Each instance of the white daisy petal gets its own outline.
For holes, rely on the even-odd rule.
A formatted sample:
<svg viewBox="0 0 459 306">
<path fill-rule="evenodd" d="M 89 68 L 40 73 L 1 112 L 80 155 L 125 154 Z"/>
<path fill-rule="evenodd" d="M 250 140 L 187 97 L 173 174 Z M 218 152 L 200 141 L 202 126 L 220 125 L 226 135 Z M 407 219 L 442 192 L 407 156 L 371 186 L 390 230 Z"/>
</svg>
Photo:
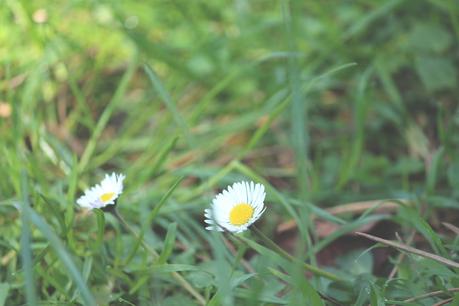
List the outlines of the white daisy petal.
<svg viewBox="0 0 459 306">
<path fill-rule="evenodd" d="M 216 230 L 221 231 L 226 230 L 230 232 L 237 233 L 245 231 L 252 224 L 257 221 L 264 212 L 266 208 L 264 204 L 265 195 L 264 186 L 253 182 L 243 182 L 235 182 L 233 185 L 229 186 L 214 198 L 210 208 L 204 210 L 205 223 L 211 225 L 206 227 L 207 230 Z"/>
<path fill-rule="evenodd" d="M 86 190 L 84 194 L 76 201 L 79 206 L 90 209 L 106 207 L 104 206 L 109 205 L 113 205 L 118 197 L 119 197 L 123 190 L 123 181 L 126 177 L 122 174 L 111 173 L 111 175 L 107 174 L 105 176 L 101 183 L 94 186 Z"/>
</svg>

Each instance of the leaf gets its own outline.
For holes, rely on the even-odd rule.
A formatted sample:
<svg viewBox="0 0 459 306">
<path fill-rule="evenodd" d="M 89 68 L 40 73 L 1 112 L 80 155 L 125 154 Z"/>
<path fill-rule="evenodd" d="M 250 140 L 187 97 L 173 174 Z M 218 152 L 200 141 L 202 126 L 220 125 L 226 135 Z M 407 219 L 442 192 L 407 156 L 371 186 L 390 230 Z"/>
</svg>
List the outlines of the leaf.
<svg viewBox="0 0 459 306">
<path fill-rule="evenodd" d="M 7 283 L 0 283 L 0 306 L 4 306 L 5 304 L 6 298 L 7 298 L 10 287 L 11 286 Z"/>
<path fill-rule="evenodd" d="M 448 171 L 447 172 L 449 185 L 455 190 L 458 190 L 459 188 L 459 162 L 454 162 L 453 164 L 448 167 Z"/>
<path fill-rule="evenodd" d="M 399 215 L 402 219 L 405 224 L 411 224 L 411 226 L 420 232 L 429 242 L 432 248 L 435 252 L 444 255 L 442 256 L 447 256 L 448 253 L 445 248 L 440 238 L 425 219 L 420 216 L 418 211 L 410 207 L 405 206 L 401 206 L 399 210 Z"/>
<path fill-rule="evenodd" d="M 134 57 L 130 63 L 128 68 L 124 74 L 116 90 L 113 95 L 111 100 L 104 110 L 100 116 L 96 126 L 86 147 L 81 157 L 80 161 L 78 165 L 78 169 L 81 173 L 85 169 L 89 162 L 96 148 L 97 143 L 104 130 L 110 119 L 115 109 L 122 100 L 123 97 L 128 88 L 129 83 L 131 80 L 137 67 L 137 57 Z"/>
<path fill-rule="evenodd" d="M 213 276 L 208 273 L 201 271 L 194 271 L 196 272 L 191 272 L 187 278 L 194 287 L 199 288 L 205 288 L 211 286 L 213 283 Z"/>
<path fill-rule="evenodd" d="M 295 284 L 296 285 L 292 293 L 292 298 L 289 305 L 312 305 L 323 306 L 324 304 L 321 298 L 315 289 L 311 285 L 308 280 L 304 279 L 304 280 L 300 282 Z"/>
<path fill-rule="evenodd" d="M 371 274 L 373 267 L 373 257 L 372 253 L 363 249 L 358 249 L 347 253 L 343 256 L 338 257 L 337 262 L 338 266 L 340 266 L 342 271 L 346 272 L 350 275 L 356 276 L 362 274 Z"/>
<path fill-rule="evenodd" d="M 196 266 L 184 264 L 164 264 L 162 265 L 157 265 L 153 266 L 149 273 L 169 273 L 173 272 L 190 271 L 198 271 L 200 270 Z"/>
<path fill-rule="evenodd" d="M 433 92 L 438 90 L 447 89 L 454 89 L 457 83 L 457 75 L 454 64 L 449 58 L 418 56 L 415 61 L 415 66 L 418 73 L 423 83 L 427 90 Z"/>
<path fill-rule="evenodd" d="M 384 296 L 379 288 L 377 288 L 374 284 L 370 284 L 371 288 L 371 294 L 370 296 L 371 306 L 382 306 L 386 305 Z"/>
<path fill-rule="evenodd" d="M 426 187 L 428 192 L 433 193 L 435 188 L 435 186 L 439 178 L 439 173 L 442 169 L 441 164 L 444 153 L 444 148 L 440 147 L 433 155 L 430 168 L 429 169 L 427 174 L 426 183 Z"/>
<path fill-rule="evenodd" d="M 33 305 L 37 305 L 37 299 L 33 271 L 33 264 L 31 242 L 31 237 L 30 222 L 31 218 L 30 214 L 29 197 L 27 172 L 24 168 L 21 172 L 21 190 L 22 202 L 21 200 L 22 210 L 21 219 L 22 223 L 21 236 L 20 242 L 21 256 L 23 263 L 24 274 L 25 280 L 25 286 L 26 300 L 28 304 Z"/>
<path fill-rule="evenodd" d="M 246 274 L 240 273 L 236 271 L 234 274 L 237 274 L 232 276 L 230 282 L 232 288 L 235 288 L 239 286 L 245 282 L 247 280 L 255 276 L 257 274 L 253 273 L 250 273 Z"/>
<path fill-rule="evenodd" d="M 326 295 L 331 296 L 335 299 L 342 303 L 347 305 L 351 303 L 353 297 L 352 294 L 352 285 L 351 283 L 337 282 L 332 282 L 331 284 L 327 286 L 327 288 Z"/>
<path fill-rule="evenodd" d="M 283 299 L 276 296 L 270 292 L 263 292 L 257 297 L 258 301 L 277 305 L 283 305 L 288 303 Z M 235 290 L 236 296 L 241 297 L 246 299 L 252 297 L 253 293 L 251 290 L 243 288 L 239 288 Z M 264 305 L 262 304 L 257 304 L 260 305 Z"/>
<path fill-rule="evenodd" d="M 174 306 L 182 306 L 187 305 L 192 306 L 197 305 L 193 300 L 186 296 L 179 293 L 176 293 L 169 297 L 168 297 L 162 301 L 161 305 Z"/>
<path fill-rule="evenodd" d="M 408 43 L 410 48 L 417 51 L 434 52 L 438 53 L 444 51 L 450 47 L 453 41 L 453 38 L 450 33 L 439 24 L 435 23 L 417 23 L 410 33 L 408 35 Z"/>
<path fill-rule="evenodd" d="M 151 224 L 154 220 L 162 207 L 166 202 L 172 194 L 174 191 L 184 178 L 185 177 L 179 177 L 164 195 L 156 205 L 150 214 L 148 215 L 146 224 L 151 227 Z"/>
<path fill-rule="evenodd" d="M 166 263 L 172 252 L 175 245 L 175 241 L 177 229 L 177 223 L 174 222 L 169 225 L 168 228 L 165 240 L 163 249 L 158 259 L 158 264 L 162 264 Z"/>
<path fill-rule="evenodd" d="M 85 281 L 79 270 L 73 261 L 70 255 L 62 242 L 54 232 L 52 228 L 48 225 L 42 217 L 35 212 L 32 208 L 28 208 L 30 219 L 34 225 L 38 228 L 47 239 L 68 272 L 70 276 L 74 281 L 76 285 L 80 292 L 82 300 L 84 301 L 85 305 L 96 305 L 95 299 L 87 286 Z"/>
<path fill-rule="evenodd" d="M 174 120 L 177 125 L 180 129 L 187 141 L 188 145 L 192 146 L 194 141 L 186 122 L 179 111 L 176 105 L 171 96 L 163 84 L 161 80 L 154 70 L 148 64 L 144 64 L 144 69 L 151 83 L 165 105 L 171 113 Z"/>
</svg>

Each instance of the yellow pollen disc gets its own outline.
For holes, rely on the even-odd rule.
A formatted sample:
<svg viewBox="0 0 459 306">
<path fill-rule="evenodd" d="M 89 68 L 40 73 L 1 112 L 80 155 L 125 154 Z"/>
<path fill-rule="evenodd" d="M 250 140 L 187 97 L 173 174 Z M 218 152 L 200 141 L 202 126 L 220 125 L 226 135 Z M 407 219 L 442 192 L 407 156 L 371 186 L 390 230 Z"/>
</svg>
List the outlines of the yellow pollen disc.
<svg viewBox="0 0 459 306">
<path fill-rule="evenodd" d="M 106 202 L 110 201 L 113 197 L 116 194 L 113 192 L 109 192 L 105 193 L 100 196 L 100 200 L 105 203 Z"/>
<path fill-rule="evenodd" d="M 249 221 L 253 214 L 254 210 L 252 206 L 248 204 L 244 203 L 242 203 L 233 207 L 230 213 L 230 215 L 229 220 L 232 225 L 237 226 L 243 225 L 247 223 Z"/>
</svg>

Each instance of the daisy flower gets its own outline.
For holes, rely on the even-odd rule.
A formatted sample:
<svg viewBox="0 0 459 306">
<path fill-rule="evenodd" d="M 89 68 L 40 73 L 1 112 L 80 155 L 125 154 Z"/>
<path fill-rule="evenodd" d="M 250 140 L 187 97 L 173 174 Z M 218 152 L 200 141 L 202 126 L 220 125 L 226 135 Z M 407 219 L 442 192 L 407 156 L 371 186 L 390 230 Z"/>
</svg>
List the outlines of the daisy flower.
<svg viewBox="0 0 459 306">
<path fill-rule="evenodd" d="M 208 230 L 215 230 L 222 231 L 226 230 L 235 233 L 239 233 L 244 231 L 261 216 L 265 209 L 264 203 L 265 195 L 265 190 L 263 185 L 250 182 L 238 182 L 230 186 L 215 197 L 209 209 L 205 209 L 204 214 L 206 219 L 205 222 L 210 225 L 205 228 Z"/>
<path fill-rule="evenodd" d="M 91 188 L 86 190 L 84 195 L 83 195 L 77 200 L 77 204 L 82 207 L 90 209 L 99 208 L 105 207 L 107 205 L 111 205 L 115 204 L 115 201 L 123 191 L 123 181 L 126 177 L 122 174 L 117 174 L 113 173 L 110 175 L 106 174 L 105 177 L 100 184 L 97 184 Z"/>
</svg>

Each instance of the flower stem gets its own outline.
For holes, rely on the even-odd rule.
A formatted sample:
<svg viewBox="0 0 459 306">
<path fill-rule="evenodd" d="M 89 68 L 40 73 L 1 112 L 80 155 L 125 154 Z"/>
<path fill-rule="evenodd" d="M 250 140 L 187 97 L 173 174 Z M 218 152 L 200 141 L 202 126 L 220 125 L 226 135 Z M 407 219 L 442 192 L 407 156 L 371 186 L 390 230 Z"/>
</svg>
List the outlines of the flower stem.
<svg viewBox="0 0 459 306">
<path fill-rule="evenodd" d="M 290 261 L 301 264 L 304 269 L 316 275 L 329 279 L 333 281 L 344 281 L 340 277 L 330 272 L 321 269 L 317 267 L 301 261 L 295 258 L 280 247 L 255 226 L 252 226 L 254 231 L 272 250 L 276 252 L 281 256 Z"/>
<path fill-rule="evenodd" d="M 145 242 L 145 241 L 124 219 L 119 213 L 117 209 L 115 208 L 111 211 L 115 217 L 130 233 L 138 239 L 141 239 L 141 244 L 146 251 L 150 253 L 153 257 L 155 259 L 159 258 L 159 254 Z M 198 301 L 200 305 L 206 305 L 206 301 L 204 297 L 192 287 L 192 285 L 181 275 L 177 272 L 171 272 L 172 277 L 187 291 Z"/>
</svg>

